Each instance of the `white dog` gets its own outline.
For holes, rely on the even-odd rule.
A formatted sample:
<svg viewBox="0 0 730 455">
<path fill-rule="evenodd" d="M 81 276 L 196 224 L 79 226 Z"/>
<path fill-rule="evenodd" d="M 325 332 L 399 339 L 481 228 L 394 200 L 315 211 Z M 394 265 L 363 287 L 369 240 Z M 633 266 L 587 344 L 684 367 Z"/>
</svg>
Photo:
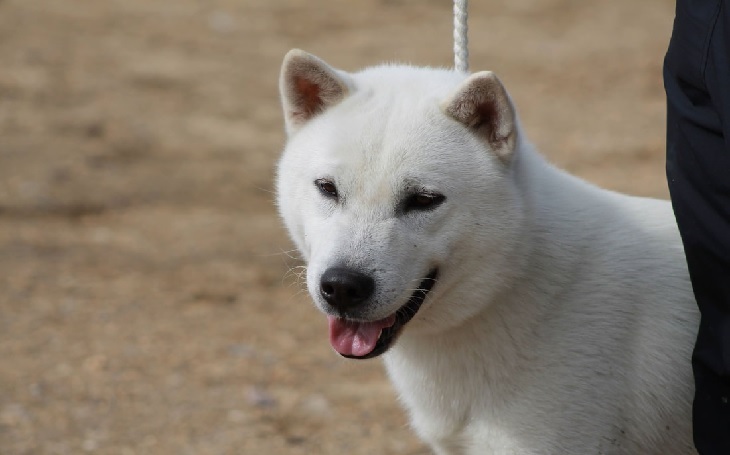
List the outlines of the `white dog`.
<svg viewBox="0 0 730 455">
<path fill-rule="evenodd" d="M 280 82 L 288 141 L 278 172 L 278 205 L 288 230 L 307 263 L 307 286 L 317 306 L 328 315 L 330 343 L 342 356 L 361 359 L 381 355 L 418 434 L 439 454 L 682 455 L 695 453 L 691 439 L 692 374 L 690 356 L 699 319 L 672 210 L 669 202 L 623 195 L 600 189 L 551 166 L 534 150 L 523 133 L 511 101 L 501 82 L 490 71 L 468 75 L 448 70 L 385 65 L 352 74 L 337 70 L 313 56 L 295 49 L 285 56 Z"/>
</svg>

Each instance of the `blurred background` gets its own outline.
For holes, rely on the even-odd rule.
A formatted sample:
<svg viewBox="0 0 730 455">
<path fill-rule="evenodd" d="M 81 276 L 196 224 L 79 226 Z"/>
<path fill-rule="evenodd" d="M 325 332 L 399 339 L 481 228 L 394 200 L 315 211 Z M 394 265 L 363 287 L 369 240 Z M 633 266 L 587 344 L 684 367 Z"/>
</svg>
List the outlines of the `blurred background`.
<svg viewBox="0 0 730 455">
<path fill-rule="evenodd" d="M 277 87 L 279 65 L 287 49 L 301 47 L 348 71 L 388 60 L 438 66 L 452 66 L 451 4 L 450 0 L 0 0 L 0 454 L 427 454 L 414 436 L 378 361 L 348 362 L 330 351 L 325 320 L 312 306 L 297 277 L 299 263 L 275 213 L 273 187 L 275 163 L 284 141 Z M 660 68 L 670 35 L 674 4 L 671 0 L 472 0 L 469 21 L 472 70 L 495 70 L 510 90 L 532 141 L 556 164 L 606 188 L 664 198 L 664 97 Z"/>
</svg>

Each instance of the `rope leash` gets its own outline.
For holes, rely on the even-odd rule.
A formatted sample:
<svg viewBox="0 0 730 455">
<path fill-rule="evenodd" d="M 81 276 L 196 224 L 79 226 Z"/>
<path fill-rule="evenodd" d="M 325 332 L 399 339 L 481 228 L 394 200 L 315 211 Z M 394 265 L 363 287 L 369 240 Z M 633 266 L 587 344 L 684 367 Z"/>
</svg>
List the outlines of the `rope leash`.
<svg viewBox="0 0 730 455">
<path fill-rule="evenodd" d="M 455 69 L 460 72 L 469 73 L 468 50 L 468 37 L 467 16 L 468 0 L 454 0 L 454 6 L 453 10 L 454 14 L 454 45 Z"/>
</svg>

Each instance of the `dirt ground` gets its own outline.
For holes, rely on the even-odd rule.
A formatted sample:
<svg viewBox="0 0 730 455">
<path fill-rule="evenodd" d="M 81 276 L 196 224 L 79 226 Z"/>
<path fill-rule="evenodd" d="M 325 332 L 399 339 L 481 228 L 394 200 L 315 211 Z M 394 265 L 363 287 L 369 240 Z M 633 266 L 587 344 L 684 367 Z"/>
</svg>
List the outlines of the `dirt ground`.
<svg viewBox="0 0 730 455">
<path fill-rule="evenodd" d="M 280 62 L 288 48 L 301 47 L 348 71 L 385 61 L 451 66 L 451 3 L 447 0 L 363 0 L 355 2 L 315 0 L 0 0 L 0 454 L 428 454 L 413 434 L 378 361 L 354 362 L 341 359 L 328 346 L 325 319 L 313 308 L 296 277 L 298 261 L 274 211 L 272 185 L 275 162 L 284 141 L 276 84 Z M 664 197 L 664 101 L 660 67 L 670 34 L 674 3 L 670 0 L 492 0 L 470 4 L 471 68 L 496 70 L 511 91 L 530 137 L 554 163 L 603 186 L 637 194 Z"/>
</svg>

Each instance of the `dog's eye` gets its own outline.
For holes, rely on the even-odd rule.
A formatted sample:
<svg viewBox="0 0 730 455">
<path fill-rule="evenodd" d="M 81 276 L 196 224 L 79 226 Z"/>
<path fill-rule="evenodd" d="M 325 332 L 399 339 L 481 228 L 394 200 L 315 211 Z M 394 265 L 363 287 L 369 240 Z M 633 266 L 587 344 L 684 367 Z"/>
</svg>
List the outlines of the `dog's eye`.
<svg viewBox="0 0 730 455">
<path fill-rule="evenodd" d="M 446 199 L 444 195 L 436 193 L 422 192 L 424 193 L 417 193 L 410 196 L 406 199 L 405 208 L 406 211 L 417 210 L 429 210 L 434 208 L 442 203 Z"/>
<path fill-rule="evenodd" d="M 338 197 L 337 189 L 335 185 L 332 181 L 325 179 L 315 179 L 315 184 L 322 193 L 326 196 L 334 198 Z"/>
</svg>

